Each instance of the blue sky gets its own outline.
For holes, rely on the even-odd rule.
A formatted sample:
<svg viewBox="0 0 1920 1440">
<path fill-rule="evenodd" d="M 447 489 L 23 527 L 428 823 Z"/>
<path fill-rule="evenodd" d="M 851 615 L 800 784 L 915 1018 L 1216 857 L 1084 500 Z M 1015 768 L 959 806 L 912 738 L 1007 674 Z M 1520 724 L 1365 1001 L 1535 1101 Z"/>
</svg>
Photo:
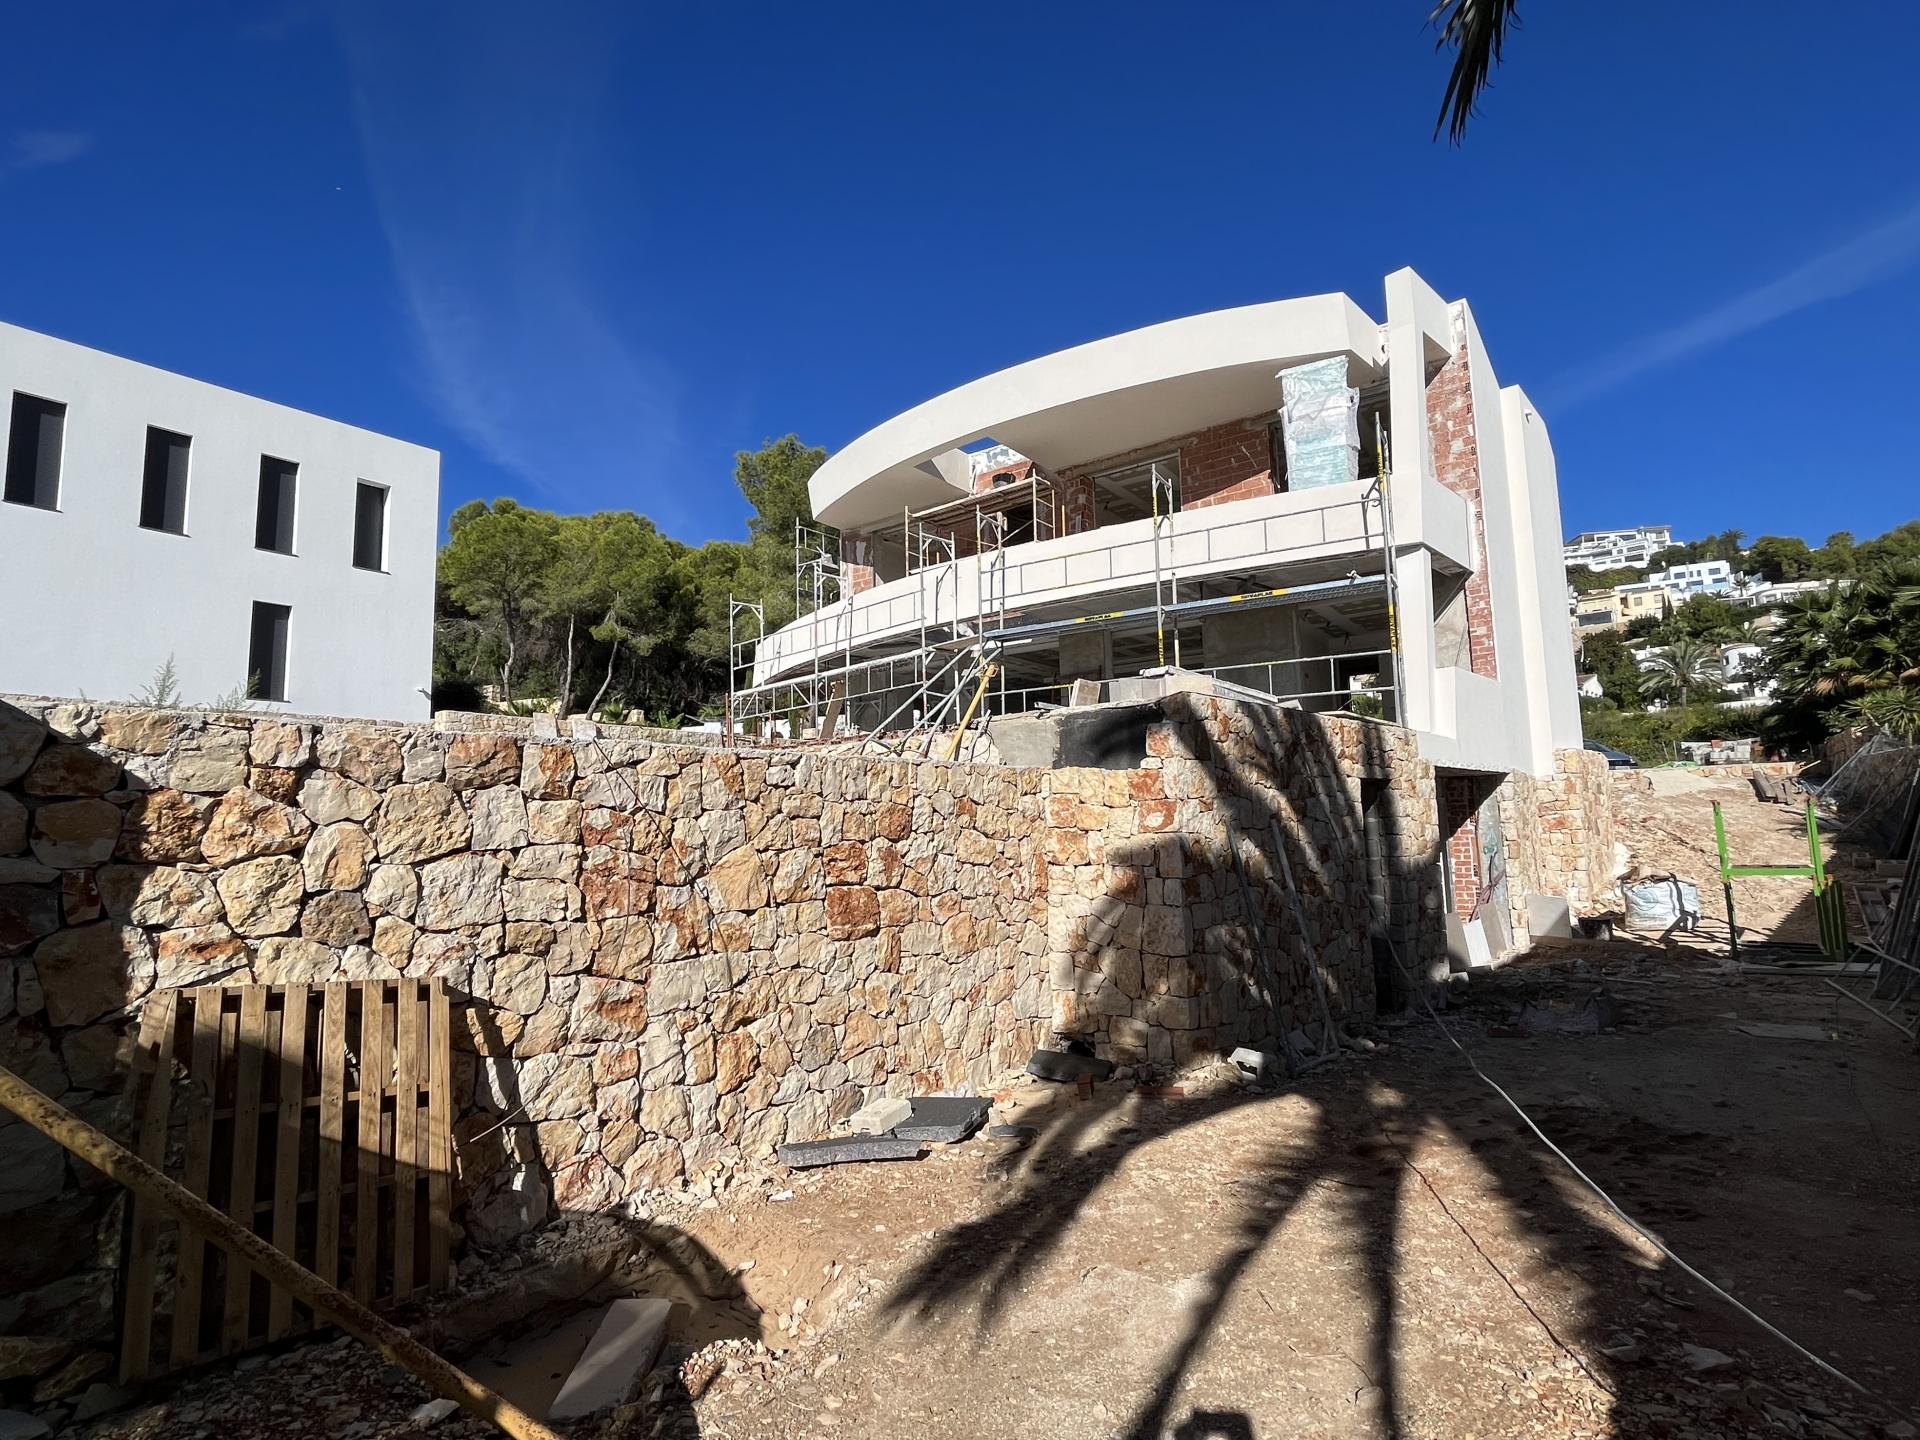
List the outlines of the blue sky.
<svg viewBox="0 0 1920 1440">
<path fill-rule="evenodd" d="M 745 534 L 730 456 L 788 430 L 832 448 L 928 395 L 1035 354 L 1183 313 L 1337 289 L 1379 314 L 1382 276 L 1405 263 L 1473 304 L 1502 380 L 1527 386 L 1557 444 L 1567 530 L 1652 520 L 1699 532 L 1874 533 L 1920 513 L 1920 186 L 1910 72 L 1920 21 L 1912 6 L 1834 1 L 1813 19 L 1729 0 L 1655 8 L 1532 3 L 1464 149 L 1429 139 L 1445 75 L 1419 0 L 1326 4 L 626 5 L 147 3 L 30 8 L 10 17 L 8 84 L 0 90 L 0 318 L 441 448 L 443 508 L 498 494 L 565 511 L 632 506 L 687 541 Z"/>
</svg>

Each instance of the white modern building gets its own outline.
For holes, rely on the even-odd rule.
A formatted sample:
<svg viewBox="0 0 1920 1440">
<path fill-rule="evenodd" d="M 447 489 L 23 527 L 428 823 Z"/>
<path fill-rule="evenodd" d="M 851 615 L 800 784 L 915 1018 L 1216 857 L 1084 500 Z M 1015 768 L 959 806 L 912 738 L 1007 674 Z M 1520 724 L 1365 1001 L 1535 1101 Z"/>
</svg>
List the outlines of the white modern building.
<svg viewBox="0 0 1920 1440">
<path fill-rule="evenodd" d="M 1729 562 L 1722 560 L 1713 560 L 1673 566 L 1666 570 L 1650 573 L 1646 583 L 1663 587 L 1677 606 L 1696 595 L 1707 594 L 1722 595 L 1733 589 L 1737 579 Z"/>
<path fill-rule="evenodd" d="M 1568 568 L 1581 567 L 1596 571 L 1620 568 L 1644 568 L 1650 565 L 1654 557 L 1673 543 L 1670 526 L 1656 525 L 1583 532 L 1565 543 L 1563 550 L 1564 563 Z"/>
<path fill-rule="evenodd" d="M 984 706 L 1002 713 L 1065 700 L 1072 681 L 1094 681 L 1107 699 L 1128 698 L 1130 678 L 1176 665 L 1316 710 L 1351 709 L 1407 724 L 1435 764 L 1486 778 L 1517 770 L 1545 774 L 1582 741 L 1568 628 L 1556 469 L 1545 422 L 1522 390 L 1499 382 L 1468 305 L 1444 300 L 1410 269 L 1386 277 L 1383 320 L 1340 293 L 1277 301 L 1170 321 L 1045 356 L 968 383 L 878 425 L 831 456 L 809 485 L 815 515 L 839 533 L 801 536 L 799 619 L 737 651 L 736 718 L 789 714 L 833 696 L 836 723 L 869 730 L 952 722 L 979 688 L 970 678 L 994 664 Z"/>
<path fill-rule="evenodd" d="M 5 426 L 4 490 L 0 492 L 0 544 L 11 602 L 0 628 L 0 691 L 112 699 L 134 698 L 171 661 L 182 703 L 205 703 L 249 690 L 261 707 L 355 717 L 411 720 L 429 715 L 439 464 L 438 452 L 12 326 L 0 325 L 0 423 Z"/>
</svg>

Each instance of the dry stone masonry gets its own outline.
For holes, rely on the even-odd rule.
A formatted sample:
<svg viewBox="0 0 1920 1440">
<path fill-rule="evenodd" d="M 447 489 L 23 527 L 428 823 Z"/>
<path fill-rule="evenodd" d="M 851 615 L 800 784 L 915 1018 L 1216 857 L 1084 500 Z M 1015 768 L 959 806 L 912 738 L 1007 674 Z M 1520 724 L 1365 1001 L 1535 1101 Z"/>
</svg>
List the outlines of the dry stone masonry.
<svg viewBox="0 0 1920 1440">
<path fill-rule="evenodd" d="M 1335 1018 L 1371 1016 L 1382 969 L 1368 935 L 1376 921 L 1418 966 L 1444 954 L 1433 863 L 1439 844 L 1431 768 L 1393 727 L 1179 694 L 1167 698 L 1132 769 L 1049 769 L 786 750 L 736 751 L 609 728 L 564 738 L 483 716 L 458 730 L 28 700 L 0 701 L 0 1061 L 85 1117 L 114 1130 L 131 1026 L 155 991 L 198 985 L 442 976 L 456 999 L 456 1215 L 470 1241 L 497 1243 L 555 1211 L 599 1211 L 789 1141 L 815 1140 L 878 1095 L 984 1090 L 1058 1035 L 1086 1036 L 1119 1062 L 1176 1061 L 1246 1043 L 1270 1047 L 1318 1015 L 1308 964 L 1318 964 Z M 109 1330 L 121 1207 L 116 1191 L 19 1124 L 0 1120 L 0 1328 L 99 1341 Z M 1302 907 L 1285 899 L 1275 821 Z"/>
</svg>

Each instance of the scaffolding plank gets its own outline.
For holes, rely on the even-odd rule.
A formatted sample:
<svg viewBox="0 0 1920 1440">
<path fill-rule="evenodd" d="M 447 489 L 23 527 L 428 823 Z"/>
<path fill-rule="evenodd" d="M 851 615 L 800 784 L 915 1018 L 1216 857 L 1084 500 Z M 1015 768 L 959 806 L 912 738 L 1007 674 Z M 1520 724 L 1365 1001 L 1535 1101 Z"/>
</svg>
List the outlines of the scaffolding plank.
<svg viewBox="0 0 1920 1440">
<path fill-rule="evenodd" d="M 443 978 L 428 980 L 429 1041 L 428 1046 L 427 1162 L 429 1169 L 429 1287 L 436 1292 L 445 1288 L 450 1270 L 452 1165 L 451 1108 L 451 1028 L 450 1001 Z"/>
<path fill-rule="evenodd" d="M 346 1030 L 348 987 L 345 982 L 329 982 L 324 988 L 319 1059 L 321 1078 L 318 1143 L 316 1168 L 315 1273 L 328 1284 L 337 1284 L 345 1111 Z"/>
<path fill-rule="evenodd" d="M 144 1009 L 129 1081 L 130 1095 L 144 1087 L 144 1103 L 138 1135 L 138 1155 L 152 1167 L 164 1169 L 172 1093 L 172 1071 L 177 992 L 164 990 L 151 998 Z M 151 1371 L 153 1303 L 159 1215 L 155 1202 L 143 1192 L 134 1193 L 128 1243 L 120 1374 L 123 1384 L 144 1379 Z"/>
<path fill-rule="evenodd" d="M 212 987 L 189 991 L 193 1007 L 188 1133 L 182 1184 L 197 1195 L 206 1196 L 211 1172 L 213 1123 L 221 1052 L 222 992 Z M 199 1334 L 208 1242 L 197 1232 L 182 1226 L 177 1264 L 177 1291 L 169 1351 L 169 1366 L 176 1368 L 193 1362 L 200 1353 Z"/>
<path fill-rule="evenodd" d="M 421 1015 L 417 979 L 403 977 L 396 982 L 396 1047 L 394 1129 L 394 1167 L 393 1275 L 392 1300 L 397 1304 L 412 1298 L 415 1269 L 414 1241 L 418 1179 L 416 1148 L 420 1122 L 419 1103 L 419 1040 Z"/>
<path fill-rule="evenodd" d="M 267 986 L 242 987 L 235 1057 L 235 1092 L 232 1128 L 232 1166 L 226 1213 L 250 1229 L 255 1227 L 261 1109 L 261 1082 L 264 1069 Z M 224 1271 L 224 1318 L 221 1347 L 226 1354 L 240 1349 L 250 1330 L 253 1271 L 234 1256 L 227 1256 Z"/>
<path fill-rule="evenodd" d="M 296 1245 L 302 1131 L 305 1112 L 305 1044 L 308 1015 L 308 986 L 292 983 L 282 988 L 278 1036 L 277 1135 L 275 1145 L 275 1174 L 272 1198 L 272 1242 L 276 1249 L 297 1260 Z M 274 1286 L 270 1291 L 268 1339 L 283 1339 L 293 1327 L 293 1295 L 282 1287 Z"/>
<path fill-rule="evenodd" d="M 364 1304 L 371 1304 L 376 1294 L 376 1268 L 379 1250 L 378 1203 L 383 1150 L 382 1141 L 385 1094 L 391 1080 L 388 1041 L 392 1013 L 385 1002 L 385 983 L 376 981 L 357 983 L 361 994 L 360 1070 L 356 1172 L 353 1294 Z"/>
</svg>

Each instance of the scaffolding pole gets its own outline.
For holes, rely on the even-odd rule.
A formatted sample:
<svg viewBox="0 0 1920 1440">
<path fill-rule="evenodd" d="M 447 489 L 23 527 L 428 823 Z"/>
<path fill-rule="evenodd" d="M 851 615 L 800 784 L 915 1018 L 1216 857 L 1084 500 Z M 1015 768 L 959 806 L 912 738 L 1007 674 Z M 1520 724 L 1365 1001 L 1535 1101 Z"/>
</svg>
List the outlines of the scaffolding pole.
<svg viewBox="0 0 1920 1440">
<path fill-rule="evenodd" d="M 1403 725 L 1407 724 L 1404 657 L 1399 630 L 1397 560 L 1392 521 L 1391 484 L 1391 454 L 1383 423 L 1377 412 L 1375 416 L 1378 479 L 1376 483 L 1381 524 L 1388 644 L 1395 701 L 1394 722 Z"/>
</svg>

